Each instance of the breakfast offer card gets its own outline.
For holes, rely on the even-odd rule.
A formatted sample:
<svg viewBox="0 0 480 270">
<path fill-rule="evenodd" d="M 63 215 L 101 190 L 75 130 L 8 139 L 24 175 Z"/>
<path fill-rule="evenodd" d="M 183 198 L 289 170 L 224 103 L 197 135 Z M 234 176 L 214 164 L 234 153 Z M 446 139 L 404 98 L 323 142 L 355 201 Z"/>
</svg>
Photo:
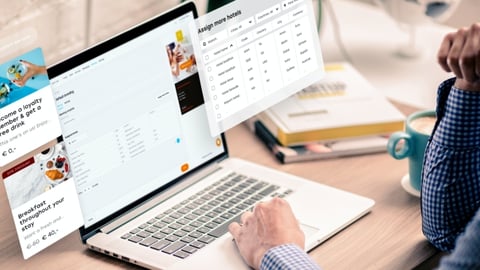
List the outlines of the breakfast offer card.
<svg viewBox="0 0 480 270">
<path fill-rule="evenodd" d="M 25 260 L 83 225 L 83 221 L 74 181 L 72 177 L 70 164 L 61 135 L 60 125 L 52 91 L 46 71 L 43 55 L 41 49 L 37 48 L 0 66 L 0 172 L 8 197 L 21 248 Z"/>
</svg>

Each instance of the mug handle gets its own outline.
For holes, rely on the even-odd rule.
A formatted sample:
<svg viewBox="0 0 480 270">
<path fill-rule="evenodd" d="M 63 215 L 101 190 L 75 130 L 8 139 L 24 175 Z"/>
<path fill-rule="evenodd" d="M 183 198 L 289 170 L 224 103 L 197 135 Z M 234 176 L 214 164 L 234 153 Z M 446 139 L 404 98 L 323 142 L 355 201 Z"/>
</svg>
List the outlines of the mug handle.
<svg viewBox="0 0 480 270">
<path fill-rule="evenodd" d="M 396 159 L 401 159 L 405 158 L 409 156 L 411 152 L 411 137 L 408 133 L 397 131 L 399 132 L 394 132 L 389 138 L 387 145 L 387 150 L 390 155 Z M 403 147 L 397 150 L 397 145 L 403 138 L 404 142 L 404 143 Z"/>
</svg>

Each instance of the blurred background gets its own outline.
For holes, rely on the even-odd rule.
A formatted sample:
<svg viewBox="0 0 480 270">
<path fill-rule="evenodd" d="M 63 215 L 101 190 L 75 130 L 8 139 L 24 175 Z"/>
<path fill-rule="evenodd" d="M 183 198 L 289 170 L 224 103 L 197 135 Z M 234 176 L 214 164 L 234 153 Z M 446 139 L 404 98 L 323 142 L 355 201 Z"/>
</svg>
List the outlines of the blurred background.
<svg viewBox="0 0 480 270">
<path fill-rule="evenodd" d="M 0 5 L 2 9 L 0 17 L 0 63 L 37 47 L 42 47 L 48 66 L 83 49 L 126 29 L 179 3 L 182 0 L 96 0 L 0 0 Z M 447 20 L 446 24 L 456 27 L 470 24 L 479 18 L 480 8 L 477 0 L 463 0 L 453 16 Z M 214 8 L 214 4 L 208 4 L 208 0 L 195 0 L 200 14 L 204 14 L 206 10 Z M 374 0 L 355 0 L 374 5 Z M 229 0 L 215 0 L 221 2 Z"/>
</svg>

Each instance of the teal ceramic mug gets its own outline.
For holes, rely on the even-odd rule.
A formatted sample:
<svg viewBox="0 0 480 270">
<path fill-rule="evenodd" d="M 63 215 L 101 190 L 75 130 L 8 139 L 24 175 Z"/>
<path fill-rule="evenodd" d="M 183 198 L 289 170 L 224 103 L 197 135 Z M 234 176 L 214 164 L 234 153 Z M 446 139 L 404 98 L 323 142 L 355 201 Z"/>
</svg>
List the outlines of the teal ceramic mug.
<svg viewBox="0 0 480 270">
<path fill-rule="evenodd" d="M 408 158 L 410 186 L 419 192 L 421 188 L 421 176 L 423 164 L 424 154 L 427 142 L 431 134 L 436 121 L 436 114 L 434 110 L 427 110 L 414 113 L 408 116 L 405 122 L 405 131 L 396 132 L 391 135 L 387 144 L 387 150 L 390 155 L 396 159 L 401 159 Z"/>
</svg>

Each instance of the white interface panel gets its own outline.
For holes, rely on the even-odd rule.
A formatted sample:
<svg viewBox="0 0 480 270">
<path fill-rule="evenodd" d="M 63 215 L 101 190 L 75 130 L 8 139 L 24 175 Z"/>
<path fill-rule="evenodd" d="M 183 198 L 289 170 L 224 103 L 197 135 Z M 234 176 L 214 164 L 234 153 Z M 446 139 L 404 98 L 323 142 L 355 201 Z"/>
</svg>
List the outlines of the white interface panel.
<svg viewBox="0 0 480 270">
<path fill-rule="evenodd" d="M 196 54 L 211 133 L 215 136 L 273 105 L 322 78 L 324 74 L 323 62 L 312 4 L 311 0 L 264 0 L 252 2 L 251 0 L 238 0 L 196 19 L 196 26 L 191 26 L 191 31 L 197 31 L 198 35 L 192 34 L 194 48 Z"/>
</svg>

